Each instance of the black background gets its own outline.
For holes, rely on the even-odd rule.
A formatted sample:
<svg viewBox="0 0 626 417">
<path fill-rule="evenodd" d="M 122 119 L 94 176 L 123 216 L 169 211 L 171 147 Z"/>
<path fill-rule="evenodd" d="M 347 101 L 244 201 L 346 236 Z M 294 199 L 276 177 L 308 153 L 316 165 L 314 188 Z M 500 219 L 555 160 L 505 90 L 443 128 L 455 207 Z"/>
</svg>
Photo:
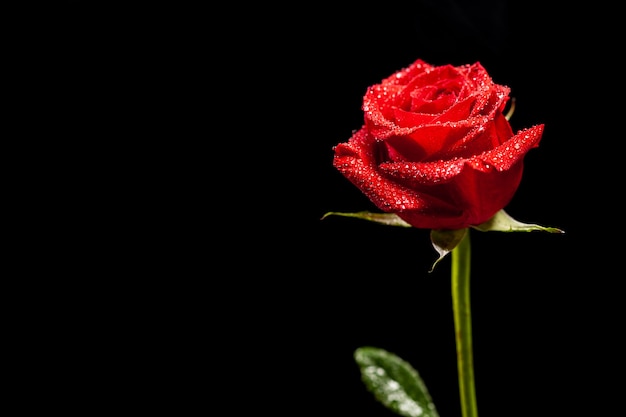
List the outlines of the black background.
<svg viewBox="0 0 626 417">
<path fill-rule="evenodd" d="M 385 348 L 408 360 L 421 373 L 442 416 L 460 415 L 457 389 L 450 293 L 449 260 L 441 263 L 433 274 L 427 272 L 436 256 L 425 231 L 396 229 L 343 218 L 319 219 L 326 211 L 376 210 L 359 192 L 332 168 L 332 146 L 347 139 L 362 124 L 361 99 L 367 87 L 419 58 L 433 64 L 482 62 L 496 82 L 510 86 L 518 104 L 511 122 L 516 130 L 543 122 L 547 126 L 540 147 L 527 154 L 524 180 L 506 211 L 520 221 L 562 228 L 566 235 L 473 233 L 472 296 L 476 380 L 479 412 L 482 416 L 582 414 L 612 407 L 613 384 L 610 379 L 621 360 L 614 354 L 618 333 L 619 277 L 613 234 L 620 224 L 617 200 L 621 186 L 613 148 L 619 135 L 611 97 L 616 97 L 616 55 L 609 51 L 615 40 L 607 9 L 569 6 L 550 10 L 541 2 L 453 2 L 419 1 L 401 5 L 376 4 L 340 10 L 309 5 L 282 17 L 278 26 L 258 18 L 258 28 L 273 32 L 269 37 L 244 36 L 243 45 L 252 46 L 244 93 L 237 108 L 262 117 L 250 126 L 248 143 L 262 157 L 245 192 L 259 192 L 251 212 L 253 216 L 240 233 L 248 249 L 239 255 L 256 259 L 254 280 L 240 279 L 248 290 L 241 320 L 261 333 L 252 333 L 244 353 L 261 343 L 271 346 L 268 363 L 258 362 L 269 374 L 278 373 L 279 381 L 265 398 L 271 410 L 281 409 L 285 396 L 297 397 L 295 410 L 306 409 L 321 414 L 376 416 L 392 415 L 366 393 L 351 355 L 356 347 L 367 345 Z M 255 311 L 246 310 L 251 298 Z"/>
<path fill-rule="evenodd" d="M 442 417 L 460 416 L 450 289 L 449 257 L 428 273 L 436 257 L 427 230 L 392 228 L 353 219 L 321 216 L 330 211 L 377 211 L 370 202 L 332 167 L 333 146 L 348 139 L 364 122 L 360 105 L 366 88 L 420 58 L 434 65 L 481 63 L 497 83 L 509 86 L 517 104 L 511 123 L 516 131 L 542 122 L 546 128 L 540 146 L 527 153 L 523 181 L 506 211 L 519 221 L 561 228 L 567 233 L 472 233 L 472 300 L 475 369 L 479 414 L 483 417 L 507 415 L 600 415 L 612 410 L 623 360 L 617 347 L 621 330 L 621 199 L 622 195 L 619 43 L 613 5 L 550 6 L 544 2 L 420 0 L 407 3 L 380 2 L 349 6 L 315 3 L 205 7 L 158 5 L 128 7 L 67 2 L 60 6 L 51 31 L 36 43 L 44 50 L 51 45 L 55 89 L 73 111 L 54 121 L 72 149 L 77 145 L 90 156 L 66 180 L 61 197 L 81 200 L 81 209 L 64 214 L 81 222 L 76 232 L 87 282 L 71 300 L 82 308 L 68 311 L 62 335 L 83 337 L 83 352 L 105 348 L 106 356 L 88 354 L 86 377 L 112 376 L 117 387 L 94 395 L 98 407 L 134 398 L 136 407 L 221 409 L 234 416 L 245 406 L 259 413 L 373 416 L 393 416 L 366 391 L 351 355 L 359 346 L 376 346 L 398 354 L 419 370 Z M 82 242 L 94 239 L 101 251 L 86 250 Z M 84 179 L 86 170 L 97 178 Z"/>
<path fill-rule="evenodd" d="M 617 355 L 620 275 L 612 235 L 620 225 L 617 198 L 622 188 L 612 150 L 618 137 L 611 97 L 615 95 L 616 55 L 607 51 L 615 41 L 607 18 L 612 10 L 570 6 L 549 10 L 546 2 L 489 2 L 419 1 L 407 6 L 380 3 L 341 10 L 311 7 L 284 19 L 281 30 L 256 49 L 261 53 L 279 48 L 255 68 L 270 72 L 273 83 L 260 88 L 271 110 L 252 128 L 263 149 L 270 146 L 274 151 L 262 153 L 271 176 L 262 180 L 255 207 L 263 206 L 260 231 L 252 240 L 260 253 L 258 280 L 251 295 L 266 294 L 254 306 L 271 314 L 258 323 L 263 336 L 250 338 L 250 350 L 261 340 L 272 346 L 270 357 L 282 363 L 279 380 L 294 389 L 299 407 L 320 414 L 390 416 L 365 390 L 351 356 L 355 348 L 366 345 L 381 347 L 400 355 L 421 372 L 441 416 L 460 416 L 450 300 L 449 260 L 441 263 L 433 274 L 427 272 L 436 256 L 426 231 L 396 229 L 345 218 L 319 218 L 328 211 L 376 210 L 359 192 L 332 168 L 332 146 L 347 139 L 362 124 L 361 99 L 367 87 L 419 58 L 435 65 L 481 62 L 496 82 L 510 86 L 517 105 L 511 122 L 515 130 L 543 122 L 547 126 L 540 147 L 528 153 L 523 181 L 506 211 L 520 221 L 562 228 L 566 235 L 472 233 L 472 296 L 475 365 L 479 415 L 584 415 L 612 409 L 614 391 L 610 376 L 622 361 Z M 281 382 L 265 398 L 272 410 L 282 408 Z M 251 91 L 266 81 L 257 74 L 249 78 Z M 254 322 L 255 314 L 244 315 L 243 323 Z M 246 109 L 247 115 L 257 110 L 254 105 Z M 274 373 L 275 364 L 263 369 Z"/>
</svg>

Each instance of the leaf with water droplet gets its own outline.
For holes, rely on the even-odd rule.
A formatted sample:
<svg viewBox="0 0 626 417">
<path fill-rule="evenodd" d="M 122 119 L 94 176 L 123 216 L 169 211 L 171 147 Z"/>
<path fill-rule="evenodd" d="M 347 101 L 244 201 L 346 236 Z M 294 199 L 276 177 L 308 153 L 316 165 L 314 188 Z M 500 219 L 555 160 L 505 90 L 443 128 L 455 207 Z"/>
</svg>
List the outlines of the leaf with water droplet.
<svg viewBox="0 0 626 417">
<path fill-rule="evenodd" d="M 427 389 L 425 384 L 416 370 L 408 363 L 396 355 L 380 348 L 368 347 L 361 347 L 355 351 L 354 358 L 360 368 L 362 379 L 367 388 L 380 403 L 397 414 L 406 417 L 438 417 L 438 413 Z"/>
<path fill-rule="evenodd" d="M 489 231 L 512 232 L 520 232 L 543 231 L 551 233 L 564 233 L 564 231 L 560 229 L 552 227 L 546 227 L 535 224 L 528 224 L 517 221 L 509 215 L 504 210 L 500 210 L 488 221 L 476 226 L 471 226 L 475 229 L 484 232 Z"/>
<path fill-rule="evenodd" d="M 350 213 L 342 212 L 328 212 L 321 218 L 322 220 L 329 216 L 333 215 L 346 217 L 350 217 L 357 218 L 391 226 L 412 227 L 411 225 L 403 220 L 395 214 L 391 213 L 376 213 L 365 211 L 361 211 L 359 212 Z"/>
<path fill-rule="evenodd" d="M 468 229 L 464 228 L 465 229 L 449 230 L 439 230 L 433 229 L 430 233 L 431 242 L 436 251 L 439 253 L 439 257 L 433 264 L 429 272 L 432 272 L 437 264 L 460 243 Z"/>
</svg>

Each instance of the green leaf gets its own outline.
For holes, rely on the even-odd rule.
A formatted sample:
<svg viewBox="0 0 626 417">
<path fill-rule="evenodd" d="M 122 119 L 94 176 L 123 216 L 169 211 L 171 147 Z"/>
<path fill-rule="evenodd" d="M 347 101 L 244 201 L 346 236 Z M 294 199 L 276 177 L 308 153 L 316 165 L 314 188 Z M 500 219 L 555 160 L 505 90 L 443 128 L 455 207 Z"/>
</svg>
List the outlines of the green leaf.
<svg viewBox="0 0 626 417">
<path fill-rule="evenodd" d="M 406 417 L 438 417 L 437 411 L 424 383 L 416 370 L 409 364 L 396 355 L 382 349 L 371 347 L 361 347 L 355 351 L 354 358 L 360 368 L 362 379 L 368 389 L 380 403 L 397 414 Z"/>
<path fill-rule="evenodd" d="M 546 227 L 535 224 L 525 224 L 514 219 L 503 210 L 500 210 L 488 221 L 476 226 L 472 226 L 473 228 L 484 232 L 489 231 L 512 232 L 520 232 L 543 231 L 551 233 L 565 233 L 563 230 L 552 227 Z"/>
<path fill-rule="evenodd" d="M 350 217 L 357 218 L 391 226 L 412 227 L 411 225 L 407 223 L 395 214 L 389 213 L 374 213 L 366 211 L 362 211 L 360 212 L 351 213 L 341 212 L 328 212 L 321 218 L 322 220 L 329 216 L 333 215 L 346 217 Z"/>
<path fill-rule="evenodd" d="M 430 233 L 431 242 L 436 251 L 439 253 L 439 257 L 433 264 L 429 272 L 432 272 L 437 264 L 460 243 L 468 229 L 464 228 L 465 229 L 449 230 L 441 230 L 433 229 Z"/>
</svg>

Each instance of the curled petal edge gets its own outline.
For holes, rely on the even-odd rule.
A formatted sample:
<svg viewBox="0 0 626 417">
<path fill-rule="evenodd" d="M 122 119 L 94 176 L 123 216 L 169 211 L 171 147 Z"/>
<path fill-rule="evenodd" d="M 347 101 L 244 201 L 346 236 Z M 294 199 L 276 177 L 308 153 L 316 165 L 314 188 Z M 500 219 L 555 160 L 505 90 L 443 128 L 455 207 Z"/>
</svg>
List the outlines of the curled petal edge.
<svg viewBox="0 0 626 417">
<path fill-rule="evenodd" d="M 500 171 L 508 170 L 526 154 L 530 149 L 538 146 L 543 133 L 544 125 L 537 125 L 530 128 L 521 130 L 514 136 L 498 147 L 469 158 L 460 158 L 447 161 L 421 162 L 400 162 L 384 163 L 380 165 L 380 170 L 388 176 L 402 180 L 412 180 L 424 185 L 433 185 L 448 182 L 460 174 L 465 169 L 473 169 L 483 172 L 488 172 L 493 169 Z"/>
</svg>

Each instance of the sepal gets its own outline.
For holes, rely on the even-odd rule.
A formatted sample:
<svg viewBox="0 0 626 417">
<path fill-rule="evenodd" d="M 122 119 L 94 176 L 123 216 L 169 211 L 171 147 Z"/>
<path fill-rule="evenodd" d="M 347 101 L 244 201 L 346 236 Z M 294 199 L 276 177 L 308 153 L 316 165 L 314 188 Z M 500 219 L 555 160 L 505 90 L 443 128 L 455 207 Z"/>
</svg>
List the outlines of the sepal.
<svg viewBox="0 0 626 417">
<path fill-rule="evenodd" d="M 437 264 L 461 242 L 461 241 L 469 229 L 465 228 L 464 229 L 448 230 L 443 230 L 435 229 L 431 230 L 430 235 L 431 242 L 434 248 L 439 253 L 439 257 L 433 264 L 429 272 L 432 272 Z"/>
<path fill-rule="evenodd" d="M 412 227 L 411 225 L 403 220 L 395 214 L 391 213 L 376 213 L 365 211 L 361 211 L 359 212 L 350 213 L 342 212 L 328 212 L 321 218 L 322 220 L 329 216 L 333 215 L 346 217 L 350 217 L 357 218 L 382 224 L 384 225 L 404 227 Z"/>
<path fill-rule="evenodd" d="M 509 215 L 504 210 L 500 210 L 489 220 L 479 225 L 471 226 L 474 229 L 485 232 L 489 231 L 512 232 L 520 232 L 543 231 L 551 233 L 565 233 L 563 230 L 552 227 L 546 227 L 535 224 L 528 224 L 517 221 Z"/>
</svg>

